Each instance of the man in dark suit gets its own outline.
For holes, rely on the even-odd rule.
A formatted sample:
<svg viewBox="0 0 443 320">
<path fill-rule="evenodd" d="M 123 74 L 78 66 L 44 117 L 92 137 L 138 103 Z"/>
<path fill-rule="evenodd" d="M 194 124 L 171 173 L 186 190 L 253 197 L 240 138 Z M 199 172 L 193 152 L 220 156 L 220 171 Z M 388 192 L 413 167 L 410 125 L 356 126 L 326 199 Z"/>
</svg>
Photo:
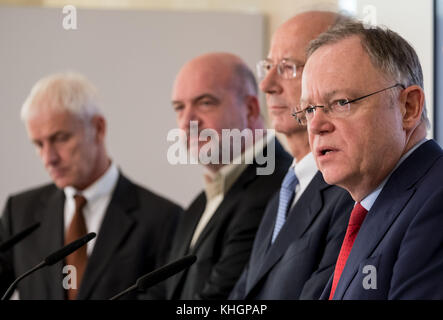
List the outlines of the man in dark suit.
<svg viewBox="0 0 443 320">
<path fill-rule="evenodd" d="M 289 157 L 270 132 L 262 138 L 257 134 L 264 132 L 257 95 L 257 89 L 254 75 L 239 57 L 226 53 L 211 53 L 197 57 L 184 65 L 177 76 L 173 90 L 172 98 L 179 128 L 186 133 L 189 152 L 201 163 L 205 163 L 205 191 L 199 194 L 182 216 L 174 239 L 170 260 L 176 259 L 188 254 L 196 254 L 197 262 L 188 269 L 167 281 L 165 296 L 169 299 L 226 299 L 248 259 L 252 244 L 266 204 L 269 199 L 279 186 L 289 164 Z M 253 139 L 233 139 L 234 144 L 226 146 L 224 136 L 228 133 L 235 137 L 235 131 Z M 192 137 L 192 127 L 197 124 L 199 137 Z M 206 151 L 211 148 L 210 161 L 204 162 Z M 212 133 L 210 142 L 202 136 L 206 133 Z"/>
<path fill-rule="evenodd" d="M 167 235 L 173 232 L 181 209 L 176 205 L 129 181 L 109 159 L 105 146 L 106 122 L 98 107 L 95 90 L 91 83 L 80 74 L 68 73 L 51 75 L 40 80 L 34 87 L 22 108 L 22 118 L 26 125 L 29 137 L 36 147 L 37 152 L 54 183 L 30 190 L 10 197 L 3 212 L 0 241 L 17 233 L 36 222 L 40 222 L 41 226 L 27 238 L 23 240 L 2 257 L 7 263 L 0 278 L 3 287 L 9 285 L 13 280 L 38 263 L 49 254 L 89 232 L 95 232 L 97 237 L 59 263 L 36 272 L 19 283 L 18 292 L 20 299 L 107 299 L 133 284 L 137 278 L 165 262 L 165 254 L 169 247 Z"/>
<path fill-rule="evenodd" d="M 305 50 L 309 42 L 338 20 L 339 16 L 329 12 L 306 12 L 293 17 L 278 28 L 273 37 L 268 58 L 258 63 L 258 70 L 262 79 L 260 87 L 266 94 L 268 108 L 275 129 L 286 137 L 294 159 L 280 190 L 272 199 L 268 205 L 255 240 L 250 260 L 230 296 L 231 299 L 318 299 L 333 269 L 345 233 L 348 211 L 354 203 L 345 190 L 326 184 L 316 166 L 313 155 L 310 151 L 306 127 L 301 126 L 291 115 L 292 108 L 299 102 L 301 90 L 301 77 L 306 58 Z"/>
<path fill-rule="evenodd" d="M 349 191 L 356 203 L 351 215 L 334 273 L 321 296 L 326 299 L 443 299 L 443 209 L 443 150 L 432 140 L 426 140 L 428 119 L 426 113 L 422 71 L 419 60 L 413 48 L 400 36 L 389 29 L 352 22 L 334 28 L 323 34 L 310 44 L 302 82 L 302 103 L 296 115 L 299 121 L 308 125 L 309 137 L 318 166 L 327 182 L 341 186 Z"/>
</svg>

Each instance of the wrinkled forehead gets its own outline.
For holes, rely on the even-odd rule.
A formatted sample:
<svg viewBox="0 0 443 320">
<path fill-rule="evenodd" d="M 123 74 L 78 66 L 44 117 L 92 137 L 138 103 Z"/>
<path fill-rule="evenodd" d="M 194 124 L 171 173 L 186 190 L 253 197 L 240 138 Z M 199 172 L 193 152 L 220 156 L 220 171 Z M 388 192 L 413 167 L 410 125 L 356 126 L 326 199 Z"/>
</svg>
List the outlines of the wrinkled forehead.
<svg viewBox="0 0 443 320">
<path fill-rule="evenodd" d="M 381 73 L 372 65 L 369 56 L 363 48 L 358 37 L 350 37 L 332 44 L 328 44 L 320 47 L 309 57 L 305 66 L 302 78 L 302 100 L 306 101 L 320 98 L 332 92 L 342 91 L 361 90 L 378 82 L 383 80 Z"/>
</svg>

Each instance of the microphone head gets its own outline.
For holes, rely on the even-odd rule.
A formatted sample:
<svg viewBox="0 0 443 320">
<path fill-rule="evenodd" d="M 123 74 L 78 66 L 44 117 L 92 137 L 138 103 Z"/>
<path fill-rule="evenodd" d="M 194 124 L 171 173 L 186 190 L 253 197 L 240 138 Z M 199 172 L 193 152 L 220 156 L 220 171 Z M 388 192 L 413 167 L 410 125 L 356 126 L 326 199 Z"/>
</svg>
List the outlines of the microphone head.
<svg viewBox="0 0 443 320">
<path fill-rule="evenodd" d="M 0 252 L 3 252 L 8 250 L 16 244 L 25 238 L 32 233 L 38 228 L 40 227 L 40 222 L 38 222 L 16 234 L 1 244 L 0 245 Z"/>
<path fill-rule="evenodd" d="M 136 285 L 139 291 L 145 291 L 150 287 L 174 275 L 179 272 L 184 270 L 192 265 L 198 258 L 194 255 L 188 255 L 169 264 L 161 268 L 147 274 L 141 277 L 136 281 Z"/>
<path fill-rule="evenodd" d="M 63 259 L 67 256 L 81 247 L 91 240 L 96 237 L 96 233 L 92 232 L 91 232 L 79 239 L 72 242 L 55 252 L 50 255 L 44 259 L 45 265 L 52 265 Z"/>
</svg>

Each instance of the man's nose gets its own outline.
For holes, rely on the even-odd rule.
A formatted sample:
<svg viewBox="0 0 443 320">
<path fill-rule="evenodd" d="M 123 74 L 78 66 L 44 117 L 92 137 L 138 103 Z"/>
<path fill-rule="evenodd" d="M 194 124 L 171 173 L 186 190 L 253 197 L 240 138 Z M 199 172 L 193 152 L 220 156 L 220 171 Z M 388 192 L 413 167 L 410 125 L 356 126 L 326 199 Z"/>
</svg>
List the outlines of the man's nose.
<svg viewBox="0 0 443 320">
<path fill-rule="evenodd" d="M 49 143 L 45 143 L 42 147 L 40 151 L 40 156 L 42 160 L 45 167 L 52 166 L 58 163 L 60 157 L 56 148 L 53 144 Z"/>
<path fill-rule="evenodd" d="M 186 107 L 183 111 L 183 113 L 179 120 L 179 128 L 186 131 L 187 132 L 189 132 L 191 124 L 191 121 L 199 121 L 198 115 L 194 109 L 195 108 L 190 107 Z"/>
<path fill-rule="evenodd" d="M 276 67 L 272 67 L 266 74 L 264 78 L 261 81 L 259 85 L 261 91 L 265 93 L 272 94 L 278 94 L 282 92 L 282 87 L 280 84 L 280 78 L 278 74 L 277 69 Z"/>
<path fill-rule="evenodd" d="M 324 112 L 323 108 L 316 108 L 313 115 L 308 119 L 308 130 L 310 134 L 314 134 L 319 135 L 327 133 L 333 131 L 334 127 L 334 126 L 329 116 Z"/>
</svg>

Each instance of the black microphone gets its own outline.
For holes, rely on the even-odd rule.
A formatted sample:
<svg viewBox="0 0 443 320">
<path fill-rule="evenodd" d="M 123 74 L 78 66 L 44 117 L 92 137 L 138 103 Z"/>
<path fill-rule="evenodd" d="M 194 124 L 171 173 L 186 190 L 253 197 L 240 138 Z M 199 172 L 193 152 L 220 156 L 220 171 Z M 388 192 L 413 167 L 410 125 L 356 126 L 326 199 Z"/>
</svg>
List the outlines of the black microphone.
<svg viewBox="0 0 443 320">
<path fill-rule="evenodd" d="M 96 233 L 91 232 L 79 239 L 72 242 L 60 249 L 48 256 L 42 261 L 31 269 L 23 274 L 19 277 L 11 284 L 6 292 L 3 296 L 1 300 L 5 300 L 9 295 L 15 288 L 18 282 L 22 280 L 22 279 L 45 266 L 50 266 L 56 263 L 72 253 L 84 245 L 91 240 L 96 237 Z"/>
<path fill-rule="evenodd" d="M 40 226 L 40 222 L 37 222 L 24 230 L 15 235 L 11 237 L 7 240 L 0 244 L 0 252 L 4 252 L 6 251 L 25 238 L 38 228 Z"/>
<path fill-rule="evenodd" d="M 135 290 L 142 292 L 146 291 L 149 287 L 153 286 L 162 281 L 191 266 L 198 258 L 194 255 L 188 255 L 169 264 L 151 272 L 137 279 L 136 284 L 135 284 L 109 299 L 111 300 L 115 300 L 126 294 Z"/>
</svg>

